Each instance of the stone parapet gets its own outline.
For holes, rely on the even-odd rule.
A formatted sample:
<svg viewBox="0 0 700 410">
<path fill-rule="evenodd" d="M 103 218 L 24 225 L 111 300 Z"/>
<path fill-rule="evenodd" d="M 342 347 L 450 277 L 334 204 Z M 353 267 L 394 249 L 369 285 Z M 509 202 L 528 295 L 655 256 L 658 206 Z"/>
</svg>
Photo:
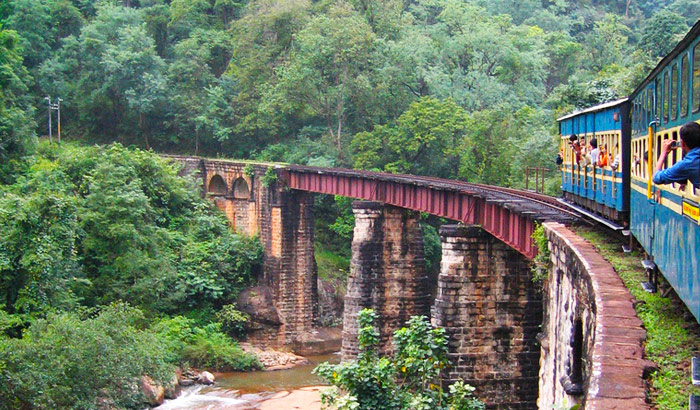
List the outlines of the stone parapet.
<svg viewBox="0 0 700 410">
<path fill-rule="evenodd" d="M 649 409 L 643 375 L 653 364 L 643 358 L 643 344 L 646 334 L 633 306 L 633 298 L 611 265 L 598 254 L 592 245 L 561 224 L 545 222 L 544 227 L 548 238 L 551 264 L 548 278 L 545 282 L 548 297 L 545 301 L 545 319 L 542 327 L 540 369 L 540 393 L 538 401 L 539 408 L 548 408 L 565 403 L 569 406 L 580 403 L 584 409 Z"/>
<path fill-rule="evenodd" d="M 476 395 L 487 404 L 487 408 L 534 408 L 537 397 L 539 347 L 536 338 L 542 318 L 541 296 L 529 277 L 529 264 L 522 255 L 477 226 L 447 225 L 440 228 L 442 243 L 442 259 L 436 298 L 432 310 L 432 320 L 434 325 L 445 328 L 448 335 L 450 367 L 444 380 L 449 383 L 461 379 L 477 388 Z"/>
</svg>

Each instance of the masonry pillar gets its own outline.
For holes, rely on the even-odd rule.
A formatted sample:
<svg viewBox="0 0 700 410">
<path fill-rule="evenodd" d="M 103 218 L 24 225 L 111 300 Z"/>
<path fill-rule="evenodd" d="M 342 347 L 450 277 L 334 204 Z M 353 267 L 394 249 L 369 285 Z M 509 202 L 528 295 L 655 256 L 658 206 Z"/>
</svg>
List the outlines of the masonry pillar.
<svg viewBox="0 0 700 410">
<path fill-rule="evenodd" d="M 404 326 L 410 317 L 416 315 L 428 315 L 430 300 L 427 271 L 425 265 L 422 233 L 419 224 L 419 213 L 374 202 L 356 201 L 352 204 L 355 220 L 351 263 L 346 292 L 344 314 L 342 358 L 346 360 L 356 357 L 358 353 L 357 334 L 357 318 L 359 311 L 365 308 L 373 308 L 377 314 L 380 337 L 379 352 L 388 353 L 393 350 L 391 339 L 394 331 Z"/>
<path fill-rule="evenodd" d="M 519 253 L 477 226 L 443 225 L 440 230 L 442 242 L 442 259 L 436 298 L 432 313 L 433 324 L 446 329 L 449 339 L 449 358 L 452 365 L 444 377 L 446 382 L 451 383 L 461 378 L 476 388 L 475 394 L 492 409 L 535 408 L 538 394 L 538 372 L 539 348 L 536 338 L 542 319 L 541 295 L 530 279 L 528 261 Z"/>
<path fill-rule="evenodd" d="M 314 258 L 313 235 L 313 221 L 312 214 L 313 198 L 310 194 L 300 191 L 269 190 L 265 203 L 269 202 L 268 210 L 269 217 L 264 224 L 263 241 L 265 245 L 264 268 L 264 282 L 271 288 L 278 316 L 282 324 L 278 336 L 278 345 L 294 346 L 306 337 L 306 333 L 312 330 L 316 312 L 317 288 L 317 272 Z"/>
</svg>

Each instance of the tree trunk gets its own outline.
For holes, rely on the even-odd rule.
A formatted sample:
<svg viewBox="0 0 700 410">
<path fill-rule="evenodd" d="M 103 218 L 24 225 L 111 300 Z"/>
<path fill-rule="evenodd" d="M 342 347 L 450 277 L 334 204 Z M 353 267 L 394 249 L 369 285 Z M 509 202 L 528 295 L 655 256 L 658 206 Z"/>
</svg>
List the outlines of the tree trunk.
<svg viewBox="0 0 700 410">
<path fill-rule="evenodd" d="M 144 136 L 146 148 L 148 151 L 150 148 L 150 146 L 148 137 L 147 133 L 144 129 L 144 117 L 143 113 L 139 113 L 139 126 Z"/>
<path fill-rule="evenodd" d="M 195 156 L 198 156 L 198 129 L 196 129 L 195 132 Z"/>
</svg>

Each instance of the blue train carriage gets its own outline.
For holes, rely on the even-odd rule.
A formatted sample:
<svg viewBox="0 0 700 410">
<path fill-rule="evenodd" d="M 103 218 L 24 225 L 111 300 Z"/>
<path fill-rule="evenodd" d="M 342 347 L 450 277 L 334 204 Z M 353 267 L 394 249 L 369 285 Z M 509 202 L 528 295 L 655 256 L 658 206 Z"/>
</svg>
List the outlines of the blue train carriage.
<svg viewBox="0 0 700 410">
<path fill-rule="evenodd" d="M 628 122 L 629 109 L 628 98 L 591 107 L 559 118 L 560 147 L 563 158 L 562 171 L 562 189 L 565 200 L 599 215 L 620 226 L 626 226 L 629 214 L 629 138 Z M 577 155 L 571 141 L 572 135 L 576 136 L 582 148 L 588 145 L 592 138 L 596 139 L 599 148 L 604 154 L 603 164 L 593 165 L 589 155 Z"/>
<path fill-rule="evenodd" d="M 700 322 L 700 234 L 699 217 L 700 189 L 695 189 L 692 184 L 654 185 L 651 180 L 660 151 L 662 141 L 666 139 L 679 140 L 679 128 L 687 121 L 700 121 L 700 22 L 698 22 L 672 52 L 666 56 L 631 95 L 631 131 L 632 135 L 631 204 L 630 227 L 633 234 L 656 264 L 662 274 L 673 287 L 695 317 Z M 667 156 L 665 167 L 670 167 L 682 158 L 681 150 L 677 149 Z"/>
</svg>

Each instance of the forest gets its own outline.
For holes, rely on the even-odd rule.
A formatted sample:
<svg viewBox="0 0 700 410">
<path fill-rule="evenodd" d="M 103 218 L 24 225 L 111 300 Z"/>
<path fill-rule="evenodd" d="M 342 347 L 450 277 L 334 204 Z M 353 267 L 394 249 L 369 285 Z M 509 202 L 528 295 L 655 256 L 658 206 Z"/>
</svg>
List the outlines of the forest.
<svg viewBox="0 0 700 410">
<path fill-rule="evenodd" d="M 261 366 L 235 345 L 245 318 L 234 307 L 238 292 L 254 281 L 263 256 L 259 241 L 230 232 L 224 217 L 200 196 L 192 182 L 178 177 L 176 168 L 156 154 L 172 153 L 409 173 L 524 188 L 526 167 L 541 166 L 554 170 L 557 150 L 556 118 L 573 110 L 627 96 L 700 17 L 700 0 L 5 0 L 0 0 L 0 376 L 0 408 L 90 408 L 105 400 L 120 408 L 139 407 L 138 392 L 125 393 L 122 387 L 144 373 L 165 381 L 173 365 L 185 362 L 225 369 Z M 321 278 L 340 280 L 347 269 L 353 222 L 349 199 L 316 198 L 317 259 Z M 435 219 L 424 220 L 427 261 L 435 268 L 440 254 Z M 53 143 L 49 142 L 47 95 L 54 102 L 61 97 L 61 145 L 54 144 L 58 131 L 54 111 Z M 558 193 L 559 179 L 554 171 L 547 176 L 546 192 Z M 109 354 L 98 354 L 98 347 L 113 344 Z M 43 356 L 56 358 L 49 366 L 37 361 Z M 113 380 L 117 367 L 123 379 Z"/>
</svg>

